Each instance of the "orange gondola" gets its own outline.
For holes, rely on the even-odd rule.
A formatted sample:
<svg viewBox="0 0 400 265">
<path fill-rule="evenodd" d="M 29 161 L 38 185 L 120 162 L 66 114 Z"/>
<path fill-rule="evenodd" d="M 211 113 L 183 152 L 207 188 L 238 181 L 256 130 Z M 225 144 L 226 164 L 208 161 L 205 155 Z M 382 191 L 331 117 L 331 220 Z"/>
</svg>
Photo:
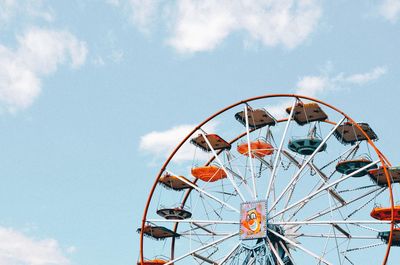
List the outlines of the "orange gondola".
<svg viewBox="0 0 400 265">
<path fill-rule="evenodd" d="M 258 141 L 254 141 L 250 142 L 251 155 L 252 159 L 255 156 L 262 157 L 270 155 L 272 155 L 274 151 L 274 147 L 269 143 L 261 140 L 256 140 Z M 245 142 L 237 146 L 237 150 L 240 154 L 248 156 L 249 154 L 248 144 L 249 143 Z"/>
<path fill-rule="evenodd" d="M 214 182 L 223 179 L 227 177 L 227 175 L 225 171 L 219 167 L 212 165 L 211 166 L 207 166 L 199 167 L 192 168 L 191 172 L 193 176 L 206 182 Z"/>
<path fill-rule="evenodd" d="M 139 260 L 137 263 L 139 265 L 143 264 L 146 265 L 160 265 L 165 264 L 169 261 L 167 261 L 163 259 L 154 259 L 150 260 L 144 260 L 142 264 Z"/>
<path fill-rule="evenodd" d="M 390 207 L 384 207 L 386 208 L 379 207 L 375 207 L 370 214 L 371 216 L 372 217 L 378 220 L 385 221 L 391 221 L 392 219 L 392 208 Z M 394 207 L 394 221 L 396 222 L 400 222 L 400 205 L 398 205 Z"/>
</svg>

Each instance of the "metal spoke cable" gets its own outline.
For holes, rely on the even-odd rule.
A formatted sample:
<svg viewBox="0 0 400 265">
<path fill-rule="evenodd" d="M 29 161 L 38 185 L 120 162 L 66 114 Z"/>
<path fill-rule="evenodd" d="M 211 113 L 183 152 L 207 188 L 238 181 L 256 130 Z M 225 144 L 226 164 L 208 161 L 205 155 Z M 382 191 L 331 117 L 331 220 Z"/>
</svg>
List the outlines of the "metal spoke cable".
<svg viewBox="0 0 400 265">
<path fill-rule="evenodd" d="M 373 244 L 360 247 L 349 249 L 345 251 L 341 252 L 343 253 L 356 251 L 363 250 L 376 247 L 387 244 L 383 242 L 384 243 Z"/>
<path fill-rule="evenodd" d="M 376 197 L 380 195 L 380 194 L 384 192 L 384 189 L 383 189 L 380 191 L 374 196 L 364 204 L 362 205 L 358 208 L 349 214 L 344 220 L 347 220 L 352 216 L 368 205 L 370 203 L 375 200 Z"/>
<path fill-rule="evenodd" d="M 344 256 L 344 257 L 350 264 L 355 265 L 347 256 Z"/>
<path fill-rule="evenodd" d="M 356 191 L 362 190 L 375 187 L 378 185 L 373 184 L 375 185 L 369 185 L 356 188 L 352 189 L 341 190 L 337 192 L 339 193 L 342 193 Z"/>
<path fill-rule="evenodd" d="M 330 242 L 331 236 L 328 236 L 324 246 L 324 249 L 322 255 L 323 259 L 326 255 L 328 250 L 327 251 L 329 240 Z M 332 225 L 331 227 L 330 225 L 328 234 L 331 234 L 331 231 L 334 229 Z M 321 261 L 319 261 L 319 264 L 321 264 Z"/>
<path fill-rule="evenodd" d="M 366 226 L 367 225 L 356 224 L 352 224 L 354 225 L 367 230 L 379 233 L 380 232 L 382 231 Z"/>
<path fill-rule="evenodd" d="M 334 229 L 332 229 L 334 236 L 335 242 L 337 249 L 337 253 L 339 261 L 340 264 L 341 262 L 341 261 L 339 249 L 338 240 L 337 236 L 335 227 Z M 330 209 L 330 210 L 331 219 L 335 219 L 334 218 L 332 210 L 333 207 L 332 206 L 331 196 L 330 198 L 329 193 L 327 190 L 327 195 L 329 203 Z M 334 227 L 334 225 L 331 226 Z"/>
<path fill-rule="evenodd" d="M 356 154 L 358 149 L 359 149 L 359 144 L 361 143 L 357 143 L 355 146 L 341 154 L 338 157 L 326 164 L 324 166 L 320 168 L 321 171 L 326 168 L 333 164 L 334 163 L 344 158 L 345 156 L 344 160 L 347 160 L 349 156 L 353 153 Z M 336 171 L 337 170 L 333 171 L 336 172 Z M 346 155 L 347 153 L 347 157 Z"/>
<path fill-rule="evenodd" d="M 343 254 L 342 252 L 343 257 L 344 255 L 343 263 L 340 265 L 343 265 L 345 261 L 346 260 L 350 261 L 349 260 L 347 256 L 347 252 L 345 253 Z M 348 244 L 347 245 L 346 250 L 348 250 L 350 246 L 350 240 L 348 240 Z M 351 264 L 351 261 L 350 262 Z"/>
</svg>

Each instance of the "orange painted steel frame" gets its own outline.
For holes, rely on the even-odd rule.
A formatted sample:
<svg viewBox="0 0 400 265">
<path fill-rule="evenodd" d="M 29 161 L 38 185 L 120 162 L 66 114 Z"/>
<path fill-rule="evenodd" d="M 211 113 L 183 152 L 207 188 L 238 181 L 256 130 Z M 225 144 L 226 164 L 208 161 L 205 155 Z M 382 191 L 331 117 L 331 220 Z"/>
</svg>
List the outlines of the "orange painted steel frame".
<svg viewBox="0 0 400 265">
<path fill-rule="evenodd" d="M 383 166 L 385 175 L 388 182 L 388 188 L 390 196 L 391 211 L 392 213 L 390 234 L 386 252 L 382 265 L 386 265 L 389 257 L 393 236 L 394 224 L 395 226 L 394 217 L 394 201 L 390 177 L 386 166 L 391 166 L 391 164 L 385 156 L 381 152 L 363 129 L 350 117 L 345 113 L 334 106 L 317 99 L 305 96 L 293 94 L 270 94 L 251 98 L 237 102 L 221 110 L 210 116 L 194 128 L 177 146 L 165 162 L 159 172 L 151 189 L 144 211 L 142 219 L 140 238 L 140 261 L 141 265 L 145 265 L 144 262 L 143 244 L 144 246 L 143 237 L 143 230 L 146 222 L 148 210 L 153 195 L 158 183 L 159 179 L 169 163 L 180 148 L 195 132 L 208 122 L 226 111 L 235 107 L 241 104 L 246 104 L 249 102 L 262 99 L 273 98 L 289 98 L 304 99 L 316 102 L 321 104 L 341 114 L 350 122 L 360 130 L 367 139 L 367 140 L 370 145 L 378 155 L 382 166 Z M 173 237 L 171 247 L 171 260 L 174 260 L 175 239 Z M 190 189 L 186 194 L 182 202 L 182 206 L 184 206 L 189 195 L 192 189 Z M 245 132 L 229 142 L 231 144 L 235 142 L 245 135 L 247 133 Z M 333 125 L 337 123 L 326 120 L 326 122 Z M 174 227 L 174 232 L 177 232 L 178 223 Z M 213 158 L 205 164 L 208 165 L 215 159 Z M 277 122 L 284 122 L 288 119 L 282 119 Z M 197 179 L 193 182 L 196 183 Z"/>
</svg>

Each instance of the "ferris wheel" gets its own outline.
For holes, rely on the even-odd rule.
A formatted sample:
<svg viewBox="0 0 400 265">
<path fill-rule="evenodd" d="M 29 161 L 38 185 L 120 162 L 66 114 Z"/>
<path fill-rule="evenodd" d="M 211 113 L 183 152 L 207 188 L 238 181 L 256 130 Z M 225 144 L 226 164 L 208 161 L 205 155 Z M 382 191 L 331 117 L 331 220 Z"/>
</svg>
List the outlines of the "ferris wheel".
<svg viewBox="0 0 400 265">
<path fill-rule="evenodd" d="M 140 253 L 137 265 L 176 264 L 276 265 L 349 264 L 393 264 L 389 256 L 392 247 L 400 246 L 400 206 L 396 206 L 395 198 L 400 180 L 400 167 L 394 167 L 375 145 L 378 137 L 370 124 L 357 122 L 337 108 L 322 101 L 305 96 L 289 94 L 275 94 L 252 98 L 235 103 L 215 113 L 196 126 L 178 145 L 162 166 L 149 193 L 140 228 Z"/>
</svg>

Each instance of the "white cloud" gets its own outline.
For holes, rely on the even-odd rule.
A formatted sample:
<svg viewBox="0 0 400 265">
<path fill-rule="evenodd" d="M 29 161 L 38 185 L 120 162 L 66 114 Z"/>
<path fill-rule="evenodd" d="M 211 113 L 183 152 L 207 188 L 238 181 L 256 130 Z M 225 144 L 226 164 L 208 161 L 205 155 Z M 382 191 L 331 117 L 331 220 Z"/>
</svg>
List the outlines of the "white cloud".
<svg viewBox="0 0 400 265">
<path fill-rule="evenodd" d="M 159 4 L 160 0 L 129 0 L 129 7 L 131 10 L 132 17 L 131 17 L 134 24 L 137 25 L 140 30 L 144 32 L 148 32 L 149 28 L 156 17 Z"/>
<path fill-rule="evenodd" d="M 124 52 L 121 50 L 112 50 L 110 56 L 109 56 L 112 62 L 116 63 L 120 63 L 123 59 L 124 55 Z"/>
<path fill-rule="evenodd" d="M 76 252 L 77 250 L 78 249 L 74 246 L 69 246 L 66 250 L 67 253 L 72 254 Z"/>
<path fill-rule="evenodd" d="M 142 136 L 140 141 L 139 148 L 140 150 L 153 155 L 159 158 L 167 158 L 178 144 L 182 141 L 187 134 L 197 126 L 193 124 L 182 124 L 163 131 L 154 131 L 149 133 Z M 176 154 L 174 157 L 174 162 L 178 162 L 189 161 L 193 159 L 193 155 L 195 150 L 195 146 L 189 143 L 185 143 L 182 147 Z M 215 133 L 216 123 L 211 123 L 204 126 L 204 130 L 210 133 Z M 199 152 L 197 159 L 204 159 L 208 157 L 208 155 L 203 155 L 206 153 Z"/>
<path fill-rule="evenodd" d="M 106 4 L 107 3 L 114 6 L 118 7 L 120 5 L 120 1 L 118 0 L 106 0 Z"/>
<path fill-rule="evenodd" d="M 0 227 L 0 264 L 15 265 L 67 265 L 72 264 L 63 253 L 57 241 L 53 239 L 43 239 L 41 240 L 33 239 L 13 229 Z"/>
<path fill-rule="evenodd" d="M 46 2 L 43 0 L 0 0 L 0 26 L 8 24 L 11 21 L 18 22 L 23 21 L 27 19 L 37 18 L 42 19 L 48 22 L 53 21 L 54 17 L 54 13 L 52 9 L 44 6 L 43 2 Z"/>
<path fill-rule="evenodd" d="M 314 96 L 319 93 L 323 92 L 324 90 L 330 86 L 330 82 L 329 78 L 321 76 L 305 76 L 298 81 L 297 85 L 296 94 L 312 96 Z"/>
<path fill-rule="evenodd" d="M 87 49 L 86 44 L 67 31 L 33 26 L 39 22 L 42 24 L 51 22 L 55 19 L 54 12 L 47 3 L 47 0 L 0 0 L 0 30 L 8 30 L 15 33 L 16 42 L 15 46 L 10 46 L 0 43 L 0 113 L 4 110 L 12 112 L 29 107 L 40 94 L 42 81 L 44 77 L 57 71 L 60 65 L 68 64 L 73 68 L 78 68 L 86 61 Z M 22 29 L 22 32 L 16 32 L 15 29 Z"/>
<path fill-rule="evenodd" d="M 351 75 L 346 77 L 343 81 L 359 85 L 361 85 L 377 79 L 379 78 L 387 72 L 387 68 L 385 67 L 376 67 L 371 71 L 366 73 L 358 74 Z"/>
<path fill-rule="evenodd" d="M 387 72 L 386 67 L 380 66 L 375 68 L 368 72 L 348 75 L 341 73 L 332 77 L 328 75 L 310 76 L 305 76 L 301 78 L 298 82 L 296 86 L 296 93 L 306 95 L 313 97 L 323 92 L 331 90 L 335 90 L 342 89 L 346 87 L 357 86 L 363 85 L 367 83 L 375 80 L 379 78 Z"/>
<path fill-rule="evenodd" d="M 41 92 L 41 78 L 56 71 L 59 65 L 69 62 L 72 68 L 76 68 L 80 66 L 85 62 L 87 53 L 86 44 L 67 31 L 60 31 L 37 28 L 31 28 L 17 38 L 18 47 L 15 49 L 8 48 L 0 44 L 0 106 L 4 107 L 9 111 L 13 112 L 20 109 L 24 109 L 30 106 Z"/>
<path fill-rule="evenodd" d="M 213 49 L 234 30 L 238 27 L 239 20 L 238 22 L 233 11 L 233 5 L 236 1 L 225 0 L 217 1 L 211 0 L 197 1 L 188 0 L 184 1 L 178 1 L 177 5 L 176 18 L 174 25 L 172 36 L 169 40 L 168 43 L 180 52 L 193 52 L 204 51 Z"/>
<path fill-rule="evenodd" d="M 380 66 L 375 68 L 368 72 L 348 75 L 342 73 L 332 76 L 328 74 L 324 74 L 311 76 L 305 76 L 299 79 L 296 85 L 295 89 L 294 94 L 302 95 L 312 97 L 317 97 L 322 95 L 327 92 L 332 91 L 364 85 L 369 82 L 373 81 L 379 78 L 387 72 L 386 67 Z M 283 118 L 286 114 L 285 109 L 290 106 L 293 102 L 287 100 L 276 105 L 268 107 L 268 111 L 274 116 L 278 118 Z"/>
<path fill-rule="evenodd" d="M 92 61 L 94 65 L 100 67 L 105 65 L 105 62 L 103 58 L 99 55 L 98 55 L 92 60 L 94 61 Z"/>
<path fill-rule="evenodd" d="M 183 0 L 167 1 L 145 0 L 129 0 L 133 22 L 140 30 L 145 32 L 149 31 L 149 27 L 156 18 L 161 18 L 161 24 L 166 25 L 170 33 L 167 43 L 181 53 L 191 53 L 211 50 L 215 48 L 226 38 L 230 35 L 237 32 L 244 32 L 247 36 L 244 42 L 248 44 L 248 40 L 258 41 L 267 46 L 275 46 L 282 45 L 287 48 L 294 48 L 303 42 L 313 32 L 322 13 L 319 0 L 262 0 L 258 1 L 238 0 Z"/>
<path fill-rule="evenodd" d="M 13 13 L 13 11 L 16 5 L 16 1 L 14 0 L 0 0 L 0 26 L 3 22 L 4 23 L 9 20 Z"/>
<path fill-rule="evenodd" d="M 395 22 L 397 21 L 400 15 L 400 0 L 384 0 L 381 4 L 379 10 L 382 16 L 383 16 L 388 20 L 394 23 Z"/>
</svg>

